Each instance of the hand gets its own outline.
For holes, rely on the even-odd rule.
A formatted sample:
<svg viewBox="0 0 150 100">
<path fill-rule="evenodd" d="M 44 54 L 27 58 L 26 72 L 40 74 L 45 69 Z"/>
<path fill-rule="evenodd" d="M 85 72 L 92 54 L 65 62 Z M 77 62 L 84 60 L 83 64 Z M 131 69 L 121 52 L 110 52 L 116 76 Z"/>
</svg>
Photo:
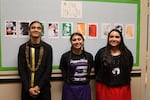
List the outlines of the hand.
<svg viewBox="0 0 150 100">
<path fill-rule="evenodd" d="M 34 88 L 36 93 L 40 94 L 38 93 L 40 93 L 40 88 L 37 84 Z"/>
<path fill-rule="evenodd" d="M 39 86 L 35 86 L 35 87 L 29 89 L 29 95 L 35 98 L 36 97 L 39 95 L 40 91 L 40 90 Z"/>
</svg>

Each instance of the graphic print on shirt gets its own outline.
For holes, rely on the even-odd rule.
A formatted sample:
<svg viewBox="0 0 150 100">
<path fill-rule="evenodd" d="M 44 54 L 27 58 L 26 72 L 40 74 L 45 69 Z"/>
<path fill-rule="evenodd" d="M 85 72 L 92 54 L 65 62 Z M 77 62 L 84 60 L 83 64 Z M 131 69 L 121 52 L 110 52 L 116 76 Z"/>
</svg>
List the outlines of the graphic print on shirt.
<svg viewBox="0 0 150 100">
<path fill-rule="evenodd" d="M 121 75 L 120 74 L 121 72 L 119 66 L 118 68 L 120 61 L 118 58 L 119 57 L 114 57 L 112 61 L 113 69 L 112 67 L 112 72 L 113 76 Z"/>
<path fill-rule="evenodd" d="M 71 77 L 71 81 L 74 82 L 86 82 L 87 80 L 88 71 L 87 73 L 88 67 L 88 61 L 85 59 L 82 59 L 78 60 L 72 60 L 70 61 L 71 69 L 72 69 L 71 72 L 72 73 Z"/>
<path fill-rule="evenodd" d="M 120 68 L 113 68 L 112 72 L 113 76 L 114 74 L 115 76 L 120 74 Z"/>
</svg>

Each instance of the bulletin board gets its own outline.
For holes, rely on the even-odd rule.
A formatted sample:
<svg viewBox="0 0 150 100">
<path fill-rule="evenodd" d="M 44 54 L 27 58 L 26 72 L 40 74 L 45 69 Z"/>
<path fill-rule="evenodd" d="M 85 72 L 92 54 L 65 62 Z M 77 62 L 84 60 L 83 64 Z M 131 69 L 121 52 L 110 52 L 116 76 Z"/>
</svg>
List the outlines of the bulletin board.
<svg viewBox="0 0 150 100">
<path fill-rule="evenodd" d="M 130 50 L 133 54 L 134 58 L 134 66 L 137 67 L 139 66 L 139 51 L 140 45 L 139 47 L 140 39 L 140 0 L 0 0 L 0 72 L 7 71 L 17 71 L 17 58 L 19 46 L 25 42 L 28 41 L 29 37 L 26 33 L 22 31 L 21 25 L 28 25 L 32 21 L 37 20 L 43 23 L 43 33 L 42 40 L 43 40 L 52 46 L 53 50 L 53 70 L 57 70 L 59 68 L 59 64 L 60 58 L 62 54 L 70 49 L 70 43 L 69 38 L 70 34 L 77 31 L 81 32 L 84 36 L 85 40 L 85 50 L 92 53 L 94 58 L 96 53 L 101 47 L 105 46 L 107 41 L 106 37 L 109 30 L 115 27 L 121 26 L 125 43 Z M 11 32 L 6 29 L 12 25 L 12 29 Z M 92 33 L 90 28 L 95 29 L 95 33 Z M 51 26 L 56 26 L 55 30 L 49 27 Z M 66 29 L 67 24 L 70 26 Z"/>
</svg>

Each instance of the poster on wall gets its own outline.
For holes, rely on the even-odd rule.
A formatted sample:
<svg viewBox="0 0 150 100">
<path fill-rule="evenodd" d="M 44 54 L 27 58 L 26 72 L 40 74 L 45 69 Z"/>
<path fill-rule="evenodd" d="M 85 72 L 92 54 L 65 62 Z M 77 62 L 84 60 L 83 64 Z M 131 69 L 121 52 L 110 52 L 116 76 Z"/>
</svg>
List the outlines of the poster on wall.
<svg viewBox="0 0 150 100">
<path fill-rule="evenodd" d="M 88 37 L 91 38 L 97 38 L 98 36 L 98 24 L 96 23 L 88 23 Z"/>
<path fill-rule="evenodd" d="M 16 33 L 16 21 L 6 21 L 5 24 L 5 36 L 8 37 L 16 37 L 17 36 Z"/>
<path fill-rule="evenodd" d="M 81 33 L 84 37 L 86 34 L 86 24 L 81 22 L 77 22 L 79 23 L 76 23 L 76 32 Z"/>
<path fill-rule="evenodd" d="M 72 1 L 61 1 L 61 17 L 66 18 L 82 18 L 82 2 Z"/>
<path fill-rule="evenodd" d="M 49 22 L 48 25 L 48 37 L 53 38 L 59 38 L 59 23 L 57 22 Z"/>
<path fill-rule="evenodd" d="M 67 37 L 68 39 L 69 35 L 70 37 L 73 31 L 73 23 L 71 22 L 63 22 L 62 25 L 62 37 Z"/>
<path fill-rule="evenodd" d="M 28 31 L 29 23 L 31 22 L 27 21 L 19 21 L 18 28 L 19 32 L 18 30 L 19 37 L 28 37 L 29 33 Z"/>
</svg>

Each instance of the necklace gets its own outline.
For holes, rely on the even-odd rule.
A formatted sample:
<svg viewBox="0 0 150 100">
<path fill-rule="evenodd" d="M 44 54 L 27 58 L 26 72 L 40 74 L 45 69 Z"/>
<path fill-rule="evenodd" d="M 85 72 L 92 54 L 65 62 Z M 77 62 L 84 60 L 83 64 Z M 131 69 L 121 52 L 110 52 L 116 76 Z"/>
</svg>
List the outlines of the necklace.
<svg viewBox="0 0 150 100">
<path fill-rule="evenodd" d="M 30 71 L 34 72 L 38 70 L 41 63 L 44 52 L 44 50 L 43 46 L 40 46 L 39 56 L 38 60 L 37 65 L 33 70 L 29 61 L 29 48 L 28 44 L 26 44 L 25 57 L 26 55 L 27 66 L 30 70 Z"/>
</svg>

